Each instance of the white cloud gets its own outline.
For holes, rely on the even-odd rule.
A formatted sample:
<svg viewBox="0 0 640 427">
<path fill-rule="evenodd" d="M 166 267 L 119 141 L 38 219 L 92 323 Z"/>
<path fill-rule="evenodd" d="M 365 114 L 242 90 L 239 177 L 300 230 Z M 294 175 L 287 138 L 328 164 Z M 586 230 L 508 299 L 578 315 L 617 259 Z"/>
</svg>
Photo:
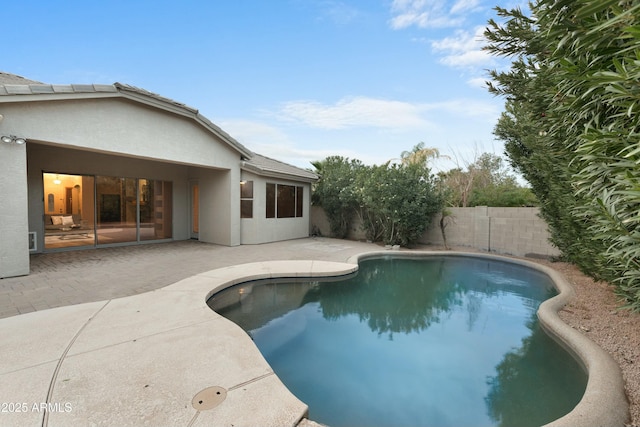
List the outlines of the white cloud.
<svg viewBox="0 0 640 427">
<path fill-rule="evenodd" d="M 414 25 L 420 28 L 435 28 L 456 26 L 460 25 L 463 21 L 462 17 L 450 15 L 446 9 L 446 2 L 443 0 L 394 0 L 391 7 L 393 16 L 390 21 L 391 28 L 396 29 L 401 29 L 410 27 Z"/>
<path fill-rule="evenodd" d="M 321 10 L 322 17 L 325 17 L 336 24 L 341 25 L 347 24 L 358 18 L 361 14 L 359 10 L 352 6 L 340 1 L 326 0 L 319 3 Z"/>
<path fill-rule="evenodd" d="M 450 11 L 452 14 L 456 14 L 463 13 L 470 11 L 475 11 L 479 9 L 479 0 L 459 0 L 451 7 Z"/>
<path fill-rule="evenodd" d="M 284 120 L 300 122 L 312 127 L 333 130 L 360 127 L 369 127 L 393 129 L 401 129 L 421 127 L 427 127 L 432 124 L 420 115 L 424 106 L 407 102 L 361 97 L 348 97 L 340 100 L 331 106 L 314 101 L 293 101 L 285 103 L 278 113 L 278 117 Z"/>
<path fill-rule="evenodd" d="M 432 41 L 431 46 L 434 51 L 442 53 L 444 55 L 439 61 L 445 65 L 458 68 L 486 66 L 494 64 L 494 59 L 490 54 L 482 49 L 485 44 L 484 34 L 485 27 L 479 26 L 472 32 L 461 30 L 455 31 L 454 35 L 440 40 Z"/>
<path fill-rule="evenodd" d="M 221 120 L 217 120 L 216 124 L 235 139 L 244 145 L 251 149 L 248 145 L 260 141 L 281 144 L 286 144 L 290 143 L 289 138 L 283 131 L 273 126 L 258 122 L 248 120 L 226 119 Z"/>
<path fill-rule="evenodd" d="M 347 158 L 360 158 L 363 153 L 356 150 L 344 148 L 310 149 L 302 149 L 293 145 L 273 144 L 264 143 L 266 144 L 252 144 L 252 150 L 262 155 L 302 168 L 313 168 L 310 162 L 321 160 L 331 156 L 341 156 Z"/>
<path fill-rule="evenodd" d="M 462 119 L 465 117 L 470 118 L 480 118 L 490 120 L 494 120 L 500 115 L 500 109 L 495 102 L 478 101 L 473 99 L 454 99 L 448 101 L 430 104 L 429 109 L 440 111 L 445 111 L 449 113 L 453 116 Z"/>
<path fill-rule="evenodd" d="M 486 90 L 487 88 L 487 83 L 490 79 L 487 77 L 474 77 L 476 78 L 471 78 L 466 81 L 467 85 L 474 88 L 478 88 Z"/>
<path fill-rule="evenodd" d="M 311 168 L 310 162 L 323 159 L 332 155 L 338 155 L 351 158 L 357 158 L 360 153 L 352 149 L 342 148 L 305 149 L 297 146 L 285 131 L 277 127 L 262 122 L 240 119 L 223 119 L 215 122 L 226 132 L 252 151 L 302 168 Z"/>
<path fill-rule="evenodd" d="M 268 114 L 266 118 L 254 120 L 220 119 L 215 123 L 252 151 L 304 168 L 310 167 L 310 162 L 335 155 L 361 160 L 368 164 L 380 164 L 390 159 L 398 157 L 400 152 L 424 140 L 427 145 L 440 148 L 444 154 L 447 150 L 447 144 L 458 147 L 475 140 L 481 128 L 489 132 L 500 111 L 500 103 L 493 99 L 487 101 L 461 98 L 436 102 L 416 103 L 360 97 L 349 97 L 328 105 L 315 101 L 298 101 L 285 103 L 284 107 Z"/>
<path fill-rule="evenodd" d="M 294 101 L 286 103 L 275 115 L 279 120 L 322 130 L 344 130 L 359 128 L 366 128 L 390 131 L 399 131 L 406 132 L 412 130 L 431 131 L 440 127 L 439 120 L 433 112 L 449 114 L 454 117 L 482 118 L 493 119 L 500 113 L 494 102 L 479 101 L 472 99 L 454 99 L 441 102 L 423 103 L 412 103 L 401 101 L 386 100 L 364 97 L 348 97 L 340 100 L 331 106 L 315 101 Z"/>
<path fill-rule="evenodd" d="M 443 0 L 393 0 L 391 7 L 392 17 L 390 21 L 391 28 L 396 29 L 402 29 L 414 26 L 421 28 L 435 28 L 454 27 L 461 26 L 467 19 L 467 15 L 480 9 L 479 0 L 458 0 L 449 8 L 449 1 Z"/>
<path fill-rule="evenodd" d="M 491 57 L 487 52 L 479 50 L 472 50 L 463 52 L 455 54 L 451 54 L 444 57 L 439 61 L 443 64 L 454 68 L 475 67 L 491 64 L 493 61 Z"/>
</svg>

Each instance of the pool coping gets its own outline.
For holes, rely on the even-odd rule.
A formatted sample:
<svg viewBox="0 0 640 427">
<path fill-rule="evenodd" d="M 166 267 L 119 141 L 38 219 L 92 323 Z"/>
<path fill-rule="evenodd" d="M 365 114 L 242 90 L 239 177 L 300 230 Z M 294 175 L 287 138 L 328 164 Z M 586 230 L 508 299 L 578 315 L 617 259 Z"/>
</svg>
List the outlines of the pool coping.
<svg viewBox="0 0 640 427">
<path fill-rule="evenodd" d="M 48 404 L 46 412 L 30 406 L 29 411 L 0 414 L 0 425 L 85 425 L 90 422 L 113 425 L 232 425 L 291 426 L 315 424 L 307 419 L 308 407 L 291 393 L 278 378 L 247 334 L 236 325 L 211 310 L 206 303 L 210 296 L 228 287 L 252 280 L 279 278 L 313 278 L 345 276 L 357 271 L 359 262 L 368 258 L 390 256 L 396 257 L 459 256 L 502 260 L 540 270 L 553 279 L 560 294 L 542 303 L 538 312 L 541 325 L 583 364 L 589 375 L 585 395 L 573 411 L 547 425 L 555 427 L 581 425 L 623 426 L 629 415 L 621 371 L 611 356 L 585 336 L 562 321 L 557 313 L 574 295 L 573 288 L 561 274 L 550 268 L 525 260 L 490 254 L 458 251 L 363 251 L 344 262 L 322 261 L 267 261 L 233 265 L 201 273 L 154 291 L 123 298 L 58 308 L 0 319 L 0 331 L 6 343 L 0 351 L 0 402 Z M 198 408 L 197 395 L 212 386 L 224 390 L 225 399 L 210 409 Z"/>
</svg>

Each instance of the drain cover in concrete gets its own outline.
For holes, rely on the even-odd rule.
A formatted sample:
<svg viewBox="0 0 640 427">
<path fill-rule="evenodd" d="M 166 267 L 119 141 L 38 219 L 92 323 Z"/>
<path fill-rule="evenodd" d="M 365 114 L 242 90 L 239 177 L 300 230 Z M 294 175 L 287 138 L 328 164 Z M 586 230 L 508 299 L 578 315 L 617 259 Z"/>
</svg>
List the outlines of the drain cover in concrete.
<svg viewBox="0 0 640 427">
<path fill-rule="evenodd" d="M 209 387 L 197 393 L 192 400 L 192 405 L 195 409 L 200 411 L 213 409 L 225 400 L 227 392 L 224 388 L 217 386 L 212 386 L 214 387 Z"/>
</svg>

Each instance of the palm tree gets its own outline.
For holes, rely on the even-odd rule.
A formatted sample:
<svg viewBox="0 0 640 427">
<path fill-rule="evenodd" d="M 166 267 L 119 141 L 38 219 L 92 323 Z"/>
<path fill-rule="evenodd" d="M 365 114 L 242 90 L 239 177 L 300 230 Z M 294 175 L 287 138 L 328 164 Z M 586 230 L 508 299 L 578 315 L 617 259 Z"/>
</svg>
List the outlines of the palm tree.
<svg viewBox="0 0 640 427">
<path fill-rule="evenodd" d="M 424 166 L 428 166 L 429 162 L 432 160 L 440 158 L 449 158 L 445 155 L 440 155 L 438 148 L 425 148 L 425 142 L 421 142 L 416 144 L 411 151 L 403 151 L 401 154 L 401 159 L 402 164 L 407 165 L 416 164 Z"/>
</svg>

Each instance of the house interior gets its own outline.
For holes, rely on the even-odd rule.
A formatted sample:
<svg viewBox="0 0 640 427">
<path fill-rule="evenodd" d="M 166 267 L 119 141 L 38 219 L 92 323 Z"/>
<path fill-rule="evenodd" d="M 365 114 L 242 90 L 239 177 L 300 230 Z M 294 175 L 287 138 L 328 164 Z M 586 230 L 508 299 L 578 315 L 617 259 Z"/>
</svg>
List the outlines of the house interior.
<svg viewBox="0 0 640 427">
<path fill-rule="evenodd" d="M 71 247 L 105 245 L 141 241 L 170 239 L 172 235 L 172 182 L 152 179 L 103 176 L 79 175 L 43 172 L 45 249 L 54 249 Z"/>
</svg>

